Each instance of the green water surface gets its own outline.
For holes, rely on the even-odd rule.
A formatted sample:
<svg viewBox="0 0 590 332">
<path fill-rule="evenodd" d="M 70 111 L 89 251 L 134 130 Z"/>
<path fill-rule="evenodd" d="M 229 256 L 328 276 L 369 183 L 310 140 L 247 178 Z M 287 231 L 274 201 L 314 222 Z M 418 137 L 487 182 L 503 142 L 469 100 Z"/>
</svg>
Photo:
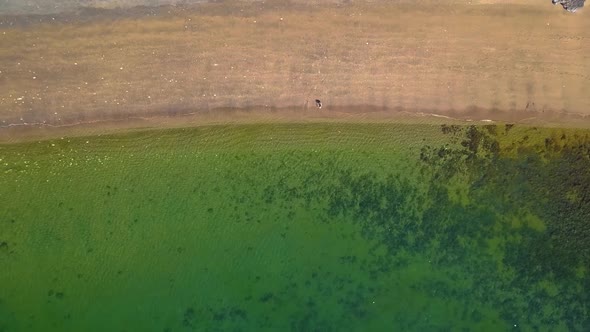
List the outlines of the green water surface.
<svg viewBox="0 0 590 332">
<path fill-rule="evenodd" d="M 546 331 L 590 331 L 590 130 L 536 128 L 507 125 L 472 126 L 389 124 L 331 124 L 222 125 L 187 129 L 155 130 L 118 135 L 60 139 L 0 146 L 0 331 Z"/>
</svg>

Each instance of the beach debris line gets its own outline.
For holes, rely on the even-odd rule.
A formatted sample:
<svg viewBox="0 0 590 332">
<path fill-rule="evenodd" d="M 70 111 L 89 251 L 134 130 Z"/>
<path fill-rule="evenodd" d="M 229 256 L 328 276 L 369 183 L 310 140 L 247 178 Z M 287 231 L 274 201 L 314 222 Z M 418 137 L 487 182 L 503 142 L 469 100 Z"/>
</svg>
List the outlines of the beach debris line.
<svg viewBox="0 0 590 332">
<path fill-rule="evenodd" d="M 585 0 L 552 0 L 553 5 L 560 4 L 561 4 L 564 9 L 570 12 L 576 12 L 576 11 L 584 6 Z"/>
<path fill-rule="evenodd" d="M 319 99 L 315 99 L 315 103 L 318 108 L 320 109 L 322 108 L 322 104 L 320 100 Z"/>
</svg>

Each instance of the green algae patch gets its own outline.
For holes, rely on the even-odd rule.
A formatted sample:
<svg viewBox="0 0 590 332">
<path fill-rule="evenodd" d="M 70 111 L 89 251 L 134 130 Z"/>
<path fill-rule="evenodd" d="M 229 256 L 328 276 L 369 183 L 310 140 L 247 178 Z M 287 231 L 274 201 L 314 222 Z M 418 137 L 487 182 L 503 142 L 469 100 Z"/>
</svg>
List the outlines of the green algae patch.
<svg viewBox="0 0 590 332">
<path fill-rule="evenodd" d="M 586 267 L 590 266 L 590 131 L 497 125 L 480 126 L 387 124 L 331 124 L 304 124 L 226 125 L 44 141 L 0 146 L 0 264 L 0 331 L 95 331 L 128 329 L 146 331 L 265 331 L 472 330 L 493 331 L 517 328 L 524 330 L 587 330 L 590 280 Z"/>
</svg>

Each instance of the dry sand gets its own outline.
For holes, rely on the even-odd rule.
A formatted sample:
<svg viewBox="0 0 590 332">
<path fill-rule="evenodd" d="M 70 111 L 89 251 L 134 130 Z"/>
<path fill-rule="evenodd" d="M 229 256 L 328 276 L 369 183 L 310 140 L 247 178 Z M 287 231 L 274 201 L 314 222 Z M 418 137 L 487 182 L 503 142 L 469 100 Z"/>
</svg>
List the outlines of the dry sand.
<svg viewBox="0 0 590 332">
<path fill-rule="evenodd" d="M 358 3 L 303 1 L 262 3 L 222 2 L 195 6 L 80 11 L 72 14 L 0 17 L 0 141 L 78 132 L 97 133 L 104 129 L 245 121 L 317 121 L 321 120 L 372 121 L 395 121 L 413 116 L 422 119 L 428 113 L 459 119 L 486 120 L 585 127 L 590 126 L 590 19 L 584 9 L 573 15 L 546 1 L 457 1 L 441 5 L 434 1 L 411 1 Z M 323 100 L 322 110 L 315 108 L 315 98 Z"/>
</svg>

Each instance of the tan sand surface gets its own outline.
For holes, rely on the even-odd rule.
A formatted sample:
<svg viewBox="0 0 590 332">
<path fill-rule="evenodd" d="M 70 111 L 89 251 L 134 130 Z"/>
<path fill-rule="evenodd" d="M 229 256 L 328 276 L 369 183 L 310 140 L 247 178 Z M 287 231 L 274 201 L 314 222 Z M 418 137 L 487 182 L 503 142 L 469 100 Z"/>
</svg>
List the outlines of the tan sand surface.
<svg viewBox="0 0 590 332">
<path fill-rule="evenodd" d="M 38 136 L 51 132 L 51 127 L 82 123 L 114 128 L 173 123 L 176 125 L 244 121 L 378 120 L 395 120 L 413 115 L 420 119 L 426 114 L 436 114 L 458 119 L 488 120 L 588 127 L 590 121 L 590 19 L 585 9 L 573 15 L 547 1 L 454 1 L 440 5 L 438 1 L 351 2 L 339 1 L 318 2 L 301 0 L 293 2 L 224 2 L 195 6 L 81 11 L 77 13 L 48 16 L 0 16 L 0 140 L 11 140 L 19 135 Z M 315 108 L 315 98 L 322 100 L 322 110 Z"/>
</svg>

